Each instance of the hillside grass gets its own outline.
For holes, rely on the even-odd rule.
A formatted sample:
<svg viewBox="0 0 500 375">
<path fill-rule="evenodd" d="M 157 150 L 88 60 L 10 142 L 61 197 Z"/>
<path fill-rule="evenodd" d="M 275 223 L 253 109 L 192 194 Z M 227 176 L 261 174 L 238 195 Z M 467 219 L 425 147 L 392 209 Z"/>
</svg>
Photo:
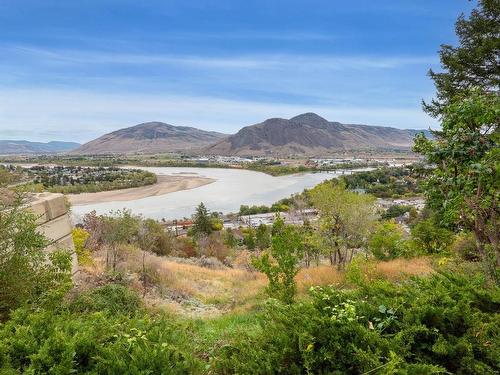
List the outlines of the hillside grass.
<svg viewBox="0 0 500 375">
<path fill-rule="evenodd" d="M 179 262 L 173 259 L 143 252 L 132 246 L 125 246 L 120 253 L 120 258 L 116 270 L 116 274 L 112 275 L 105 271 L 105 258 L 106 254 L 104 250 L 94 253 L 92 265 L 82 266 L 80 289 L 87 289 L 120 280 L 144 297 L 146 306 L 155 311 L 166 311 L 180 315 L 194 317 L 208 317 L 236 313 L 243 313 L 251 311 L 267 298 L 265 291 L 268 279 L 261 273 L 253 270 L 248 265 L 249 256 L 240 257 L 238 265 L 233 268 L 212 269 L 193 264 Z M 425 275 L 432 272 L 432 257 L 418 257 L 409 259 L 401 258 L 389 261 L 362 260 L 346 271 L 324 264 L 301 269 L 296 277 L 299 299 L 305 298 L 311 286 L 339 285 L 341 287 L 352 285 L 354 279 L 362 277 L 364 281 L 387 280 L 396 282 L 412 276 Z"/>
</svg>

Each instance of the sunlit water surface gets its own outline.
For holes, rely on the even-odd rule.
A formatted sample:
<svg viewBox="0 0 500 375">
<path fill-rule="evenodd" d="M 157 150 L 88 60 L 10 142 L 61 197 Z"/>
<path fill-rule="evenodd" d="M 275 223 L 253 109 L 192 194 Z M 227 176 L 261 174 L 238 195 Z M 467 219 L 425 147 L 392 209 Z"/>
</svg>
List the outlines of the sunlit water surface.
<svg viewBox="0 0 500 375">
<path fill-rule="evenodd" d="M 211 178 L 217 181 L 194 189 L 181 191 L 129 201 L 106 202 L 72 207 L 72 211 L 76 221 L 80 220 L 83 215 L 94 210 L 99 214 L 104 214 L 110 211 L 126 208 L 137 214 L 141 214 L 145 217 L 159 219 L 164 218 L 168 220 L 177 218 L 190 217 L 199 203 L 203 201 L 209 210 L 226 213 L 239 211 L 240 205 L 269 205 L 292 194 L 301 192 L 307 188 L 311 188 L 323 181 L 340 175 L 349 171 L 305 173 L 275 177 L 259 172 L 235 169 L 165 167 L 151 168 L 140 168 L 161 175 L 191 175 Z"/>
</svg>

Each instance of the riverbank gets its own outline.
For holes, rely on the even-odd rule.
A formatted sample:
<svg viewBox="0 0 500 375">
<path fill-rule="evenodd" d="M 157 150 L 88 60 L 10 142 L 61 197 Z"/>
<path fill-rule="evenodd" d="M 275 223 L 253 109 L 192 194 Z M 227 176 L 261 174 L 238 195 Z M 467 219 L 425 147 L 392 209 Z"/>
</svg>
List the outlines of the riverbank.
<svg viewBox="0 0 500 375">
<path fill-rule="evenodd" d="M 141 187 L 107 191 L 92 193 L 68 194 L 67 197 L 70 203 L 75 206 L 99 203 L 122 201 L 131 201 L 153 196 L 158 196 L 182 190 L 189 190 L 215 182 L 217 179 L 194 176 L 173 176 L 157 175 L 157 183 Z"/>
</svg>

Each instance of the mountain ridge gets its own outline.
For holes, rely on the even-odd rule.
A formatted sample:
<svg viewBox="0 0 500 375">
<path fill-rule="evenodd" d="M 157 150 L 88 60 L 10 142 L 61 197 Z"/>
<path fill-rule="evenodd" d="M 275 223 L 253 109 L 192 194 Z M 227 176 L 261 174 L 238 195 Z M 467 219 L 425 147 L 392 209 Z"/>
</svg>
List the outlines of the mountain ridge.
<svg viewBox="0 0 500 375">
<path fill-rule="evenodd" d="M 47 154 L 68 152 L 80 146 L 80 144 L 75 142 L 53 141 L 45 142 L 35 142 L 24 140 L 0 140 L 0 155 L 29 154 Z"/>
<path fill-rule="evenodd" d="M 307 112 L 288 119 L 278 118 L 270 118 L 260 123 L 244 127 L 234 134 L 202 150 L 207 154 L 259 156 L 272 155 L 283 156 L 293 154 L 312 155 L 327 154 L 335 151 L 350 150 L 409 150 L 412 145 L 414 135 L 419 131 L 414 129 L 399 129 L 391 127 L 351 124 L 329 121 L 315 113 Z"/>
<path fill-rule="evenodd" d="M 227 136 L 226 134 L 198 129 L 193 127 L 181 126 L 176 126 L 157 121 L 151 121 L 120 129 L 106 134 L 82 145 L 77 149 L 70 153 L 75 154 L 139 153 L 164 152 L 176 152 L 190 150 L 195 150 L 209 145 Z"/>
</svg>

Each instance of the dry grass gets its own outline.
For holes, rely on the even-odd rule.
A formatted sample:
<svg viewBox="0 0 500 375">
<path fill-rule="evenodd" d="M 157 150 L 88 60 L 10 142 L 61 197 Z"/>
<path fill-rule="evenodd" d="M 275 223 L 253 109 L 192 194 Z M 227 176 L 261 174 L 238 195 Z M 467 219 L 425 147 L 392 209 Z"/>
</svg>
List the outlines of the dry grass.
<svg viewBox="0 0 500 375">
<path fill-rule="evenodd" d="M 425 275 L 432 272 L 431 260 L 428 256 L 408 259 L 401 258 L 388 261 L 367 261 L 362 267 L 363 274 L 366 280 L 383 279 L 394 281 L 399 281 L 410 276 L 421 275 Z M 305 293 L 311 286 L 328 285 L 343 284 L 345 280 L 346 271 L 338 270 L 337 268 L 327 265 L 319 265 L 321 266 L 301 269 L 296 278 L 299 293 Z"/>
<path fill-rule="evenodd" d="M 148 252 L 143 259 L 143 252 L 133 247 L 128 246 L 120 249 L 120 257 L 116 270 L 123 274 L 129 275 L 128 280 L 132 288 L 145 295 L 146 303 L 152 307 L 163 307 L 171 311 L 187 313 L 194 310 L 197 315 L 206 315 L 205 312 L 209 313 L 251 308 L 263 294 L 264 287 L 267 283 L 266 277 L 262 274 L 241 268 L 210 269 L 192 264 L 180 263 Z M 87 279 L 92 278 L 96 280 L 101 279 L 105 272 L 105 262 L 106 252 L 102 250 L 93 254 L 94 258 L 94 266 L 84 268 Z M 144 269 L 147 276 L 146 289 L 141 278 Z M 101 284 L 93 282 L 94 286 Z M 84 282 L 91 284 L 88 280 Z"/>
<path fill-rule="evenodd" d="M 398 281 L 409 276 L 424 275 L 429 274 L 433 271 L 430 257 L 419 257 L 408 259 L 400 258 L 385 262 L 379 262 L 375 264 L 375 270 L 378 276 L 393 281 Z"/>
<path fill-rule="evenodd" d="M 143 252 L 133 247 L 126 247 L 120 250 L 121 257 L 116 270 L 127 275 L 130 286 L 145 296 L 145 301 L 151 308 L 164 309 L 187 315 L 209 316 L 231 311 L 242 311 L 249 310 L 265 297 L 264 291 L 267 281 L 266 276 L 258 272 L 253 272 L 244 267 L 238 268 L 211 269 L 192 264 L 182 263 L 149 253 L 143 258 Z M 361 266 L 365 279 L 387 279 L 393 281 L 398 281 L 410 275 L 424 275 L 432 272 L 431 262 L 429 258 L 422 257 L 410 259 L 398 259 L 386 262 L 368 261 Z M 322 265 L 301 269 L 296 278 L 299 294 L 304 295 L 311 286 L 321 285 L 344 284 L 346 273 L 328 265 Z M 105 278 L 105 250 L 94 254 L 93 266 L 86 268 L 86 276 L 99 281 L 94 283 L 86 281 L 88 285 L 99 286 Z M 147 278 L 146 288 L 143 280 L 139 279 L 145 267 Z"/>
<path fill-rule="evenodd" d="M 337 270 L 336 268 L 329 265 L 321 265 L 313 267 L 301 269 L 296 278 L 299 293 L 305 293 L 312 286 L 325 285 L 329 285 L 338 284 L 343 282 L 345 277 L 345 272 Z"/>
</svg>

